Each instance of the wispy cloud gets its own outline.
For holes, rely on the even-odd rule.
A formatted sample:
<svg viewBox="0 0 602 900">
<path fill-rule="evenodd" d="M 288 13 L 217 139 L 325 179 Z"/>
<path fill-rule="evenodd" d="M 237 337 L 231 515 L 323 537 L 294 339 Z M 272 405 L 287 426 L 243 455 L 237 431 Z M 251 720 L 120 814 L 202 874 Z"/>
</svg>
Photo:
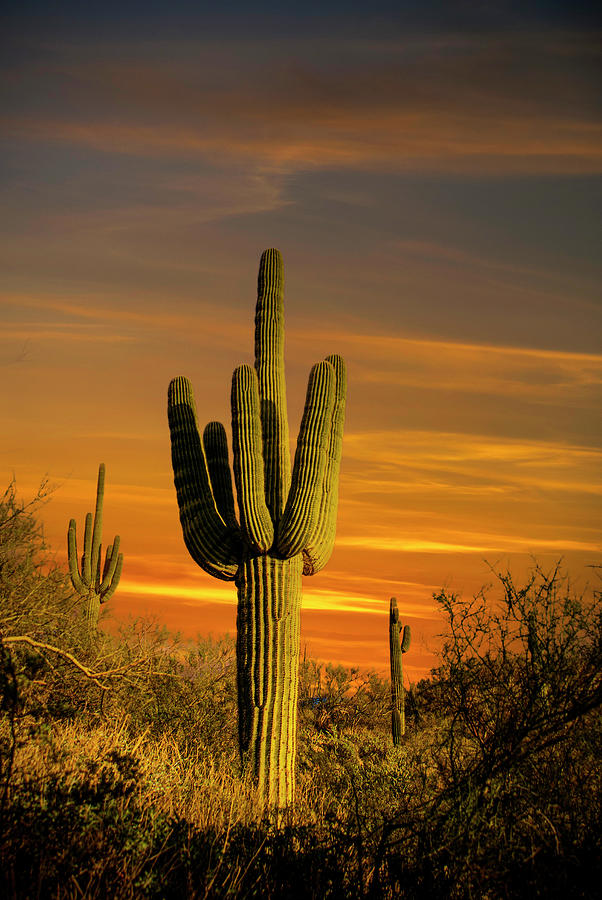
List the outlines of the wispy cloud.
<svg viewBox="0 0 602 900">
<path fill-rule="evenodd" d="M 155 45 L 153 62 L 148 60 L 149 48 L 130 48 L 127 60 L 116 47 L 110 55 L 91 46 L 88 59 L 70 48 L 62 50 L 64 58 L 39 66 L 38 76 L 61 84 L 60 100 L 49 115 L 29 108 L 26 79 L 21 111 L 4 121 L 4 131 L 21 138 L 78 144 L 106 152 L 142 156 L 204 156 L 216 160 L 252 160 L 254 164 L 288 172 L 309 168 L 376 168 L 398 171 L 441 171 L 474 174 L 600 172 L 602 128 L 594 110 L 593 77 L 596 63 L 590 37 L 574 35 L 563 43 L 554 35 L 537 34 L 507 36 L 481 34 L 476 38 L 417 40 L 410 47 L 399 41 L 338 42 L 335 53 L 317 40 L 220 44 L 218 51 L 205 44 L 181 46 L 172 54 L 167 46 Z M 33 64 L 28 75 L 33 80 L 37 68 Z"/>
<path fill-rule="evenodd" d="M 571 494 L 598 497 L 602 494 L 602 450 L 595 447 L 577 446 L 559 442 L 433 431 L 415 431 L 401 429 L 387 432 L 353 433 L 346 435 L 344 452 L 349 468 L 345 488 L 347 500 L 376 494 L 381 504 L 385 496 L 400 498 L 402 494 L 427 496 L 438 495 L 442 500 L 449 495 L 473 497 L 477 507 L 499 496 L 499 502 L 507 502 L 509 495 L 526 501 L 530 493 L 539 492 L 538 502 L 544 502 L 543 492 L 550 498 Z"/>
<path fill-rule="evenodd" d="M 63 324 L 44 322 L 28 322 L 27 325 L 6 323 L 0 336 L 0 341 L 11 342 L 15 340 L 27 341 L 31 340 L 57 343 L 55 342 L 118 343 L 131 343 L 136 341 L 135 336 L 117 333 L 98 326 L 69 323 Z"/>
<path fill-rule="evenodd" d="M 483 394 L 520 395 L 537 399 L 556 398 L 564 391 L 602 388 L 602 354 L 575 352 L 560 349 L 464 342 L 409 335 L 359 333 L 338 328 L 335 323 L 329 323 L 329 339 L 351 363 L 355 382 L 421 386 L 444 391 L 452 390 Z M 291 329 L 288 344 L 316 342 L 310 331 Z"/>
<path fill-rule="evenodd" d="M 171 229 L 187 229 L 227 218 L 271 212 L 285 205 L 285 176 L 272 169 L 268 171 L 257 165 L 243 170 L 229 166 L 207 166 L 205 171 L 181 173 L 175 165 L 171 171 L 149 171 L 143 166 L 128 172 L 121 190 L 115 192 L 113 179 L 98 173 L 95 182 L 95 202 L 90 204 L 89 181 L 76 174 L 65 190 L 62 204 L 39 208 L 36 223 L 38 229 L 46 229 L 76 236 L 78 241 L 93 233 L 96 240 L 118 239 L 125 232 L 151 234 Z M 31 123 L 15 130 L 17 134 L 28 138 L 34 131 L 38 139 L 79 144 L 98 149 L 118 152 L 114 142 L 120 140 L 118 127 L 110 126 L 106 132 L 101 123 L 86 139 L 87 128 L 75 125 L 58 126 L 54 124 Z M 136 128 L 126 127 L 123 141 L 134 155 L 148 156 L 149 151 L 143 128 L 141 134 Z M 19 183 L 5 188 L 6 204 L 10 203 L 13 194 L 20 194 Z M 173 135 L 165 148 L 160 140 L 155 152 L 160 157 L 175 144 Z M 199 263 L 189 262 L 190 271 L 200 270 Z M 113 254 L 118 251 L 120 245 L 114 244 Z M 141 147 L 136 151 L 135 135 Z"/>
<path fill-rule="evenodd" d="M 512 461 L 542 465 L 579 465 L 585 462 L 602 462 L 602 450 L 595 447 L 577 446 L 557 442 L 537 441 L 448 432 L 399 430 L 386 432 L 351 432 L 345 436 L 345 454 L 360 459 L 369 458 L 376 462 L 400 462 L 414 458 L 427 465 L 431 460 L 440 463 L 458 461 Z"/>
<path fill-rule="evenodd" d="M 449 341 L 409 335 L 383 335 L 340 330 L 335 323 L 328 323 L 328 339 L 349 361 L 354 383 L 428 387 L 432 390 L 525 397 L 557 401 L 560 395 L 578 391 L 598 391 L 602 386 L 602 355 L 551 349 Z M 253 322 L 221 317 L 215 304 L 199 301 L 194 313 L 160 311 L 156 309 L 132 309 L 106 298 L 88 298 L 87 302 L 29 295 L 5 295 L 0 297 L 6 307 L 39 309 L 52 314 L 60 314 L 66 321 L 49 323 L 44 321 L 8 324 L 3 337 L 12 340 L 42 339 L 46 340 L 139 341 L 142 333 L 185 335 L 188 341 L 204 345 L 218 341 L 231 347 L 234 361 L 241 349 L 247 349 Z M 315 347 L 316 333 L 293 326 L 287 328 L 287 353 L 290 358 L 306 359 L 309 346 Z"/>
<path fill-rule="evenodd" d="M 157 596 L 174 599 L 184 604 L 193 605 L 206 602 L 230 605 L 236 604 L 236 592 L 233 587 L 177 586 L 167 583 L 158 583 L 145 581 L 121 580 L 120 591 L 126 594 Z M 346 591 L 330 589 L 314 589 L 305 586 L 303 593 L 303 609 L 368 614 L 381 616 L 385 614 L 382 598 L 376 599 L 368 596 Z M 436 604 L 430 599 L 414 602 L 404 599 L 404 615 L 410 617 L 415 616 L 428 619 L 437 617 Z"/>
<path fill-rule="evenodd" d="M 600 541 L 600 498 L 602 494 L 602 449 L 551 441 L 444 432 L 401 430 L 350 433 L 345 437 L 344 466 L 337 547 L 354 552 L 447 555 L 533 554 L 574 552 L 597 557 L 602 549 Z"/>
<path fill-rule="evenodd" d="M 552 540 L 529 536 L 524 537 L 494 534 L 466 534 L 467 539 L 477 539 L 478 543 L 461 543 L 414 539 L 394 538 L 385 535 L 375 536 L 363 534 L 356 536 L 343 536 L 338 539 L 338 544 L 343 547 L 352 547 L 357 550 L 416 553 L 435 553 L 474 554 L 520 552 L 527 553 L 548 550 L 559 552 L 573 550 L 599 554 L 602 550 L 602 543 L 567 540 Z"/>
<path fill-rule="evenodd" d="M 602 355 L 533 347 L 506 346 L 435 339 L 415 335 L 373 334 L 341 329 L 335 321 L 324 326 L 330 348 L 335 347 L 347 359 L 354 384 L 404 386 L 446 393 L 451 391 L 557 403 L 560 398 L 569 403 L 577 396 L 583 403 L 598 404 L 602 388 Z M 86 296 L 86 301 L 48 296 L 4 293 L 0 299 L 15 321 L 7 323 L 3 338 L 10 341 L 33 339 L 49 342 L 68 341 L 141 342 L 158 339 L 164 334 L 185 337 L 188 344 L 214 348 L 218 344 L 229 348 L 234 366 L 242 352 L 248 353 L 252 331 L 252 319 L 223 317 L 221 307 L 206 301 L 197 301 L 193 312 L 180 310 L 172 312 L 140 303 L 136 308 L 125 306 L 118 298 Z M 293 323 L 287 327 L 287 359 L 306 362 L 315 354 L 316 334 Z M 60 321 L 29 320 L 26 310 L 37 310 L 50 318 L 60 316 Z"/>
<path fill-rule="evenodd" d="M 288 130 L 297 133 L 266 138 L 251 131 L 247 133 L 213 126 L 213 134 L 182 127 L 172 127 L 165 134 L 145 125 L 122 125 L 100 120 L 89 125 L 62 120 L 12 118 L 3 122 L 3 129 L 13 136 L 34 141 L 52 141 L 84 145 L 107 153 L 157 157 L 167 154 L 183 156 L 203 155 L 214 161 L 250 159 L 254 164 L 289 173 L 301 170 L 329 168 L 382 169 L 399 172 L 449 172 L 467 175 L 538 174 L 593 174 L 601 171 L 602 127 L 594 123 L 523 118 L 487 120 L 473 113 L 462 115 L 411 113 L 396 109 L 389 112 L 338 115 L 326 122 L 311 118 L 291 124 Z M 210 218 L 225 215 L 223 207 L 212 212 Z M 249 211 L 238 206 L 230 214 Z M 278 113 L 272 109 L 275 127 Z M 132 212 L 126 215 L 131 225 Z"/>
<path fill-rule="evenodd" d="M 249 342 L 249 336 L 252 332 L 252 321 L 247 322 L 226 319 L 218 314 L 218 307 L 202 300 L 197 300 L 193 314 L 182 311 L 167 312 L 153 308 L 134 309 L 123 305 L 119 298 L 96 297 L 92 292 L 81 299 L 68 300 L 50 295 L 0 293 L 0 301 L 6 309 L 12 308 L 11 314 L 18 320 L 8 327 L 12 328 L 11 338 L 33 336 L 47 340 L 87 334 L 90 341 L 96 339 L 133 341 L 142 340 L 141 335 L 155 334 L 185 335 L 189 343 L 202 343 L 207 346 L 217 340 L 227 342 L 235 353 L 238 343 Z M 34 309 L 54 317 L 58 314 L 64 321 L 60 322 L 29 322 L 23 314 L 23 309 Z M 84 324 L 93 319 L 91 324 Z"/>
<path fill-rule="evenodd" d="M 112 480 L 110 484 L 110 500 L 113 511 L 119 507 L 135 508 L 151 506 L 155 509 L 166 508 L 174 508 L 176 502 L 175 491 L 171 488 L 158 488 L 146 485 L 141 486 L 121 484 Z M 88 479 L 69 477 L 60 484 L 62 499 L 90 500 L 94 495 L 96 484 L 96 477 Z M 156 438 L 156 435 L 147 435 L 135 436 L 116 433 L 103 434 L 83 433 L 80 437 L 87 438 L 121 441 L 128 440 L 141 440 L 146 441 Z"/>
<path fill-rule="evenodd" d="M 535 361 L 550 360 L 557 362 L 590 363 L 602 371 L 602 354 L 585 353 L 533 347 L 511 346 L 487 343 L 473 343 L 458 341 L 451 341 L 407 336 L 364 334 L 344 332 L 336 333 L 334 339 L 374 350 L 381 354 L 385 352 L 388 356 L 398 355 L 400 350 L 410 346 L 421 347 L 434 353 L 447 351 L 455 355 L 469 355 L 482 361 L 484 355 L 494 354 L 501 357 L 509 357 L 531 359 Z M 308 337 L 309 333 L 300 332 L 304 337 Z"/>
</svg>

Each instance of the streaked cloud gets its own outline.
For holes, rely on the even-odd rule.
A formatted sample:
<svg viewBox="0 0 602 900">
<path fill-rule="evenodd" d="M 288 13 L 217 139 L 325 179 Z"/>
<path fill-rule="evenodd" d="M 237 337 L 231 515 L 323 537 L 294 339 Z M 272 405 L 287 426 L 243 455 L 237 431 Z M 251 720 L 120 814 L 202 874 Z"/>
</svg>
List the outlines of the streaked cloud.
<svg viewBox="0 0 602 900">
<path fill-rule="evenodd" d="M 348 361 L 354 383 L 428 387 L 432 390 L 526 397 L 542 401 L 558 399 L 559 394 L 602 390 L 602 354 L 570 352 L 565 350 L 450 341 L 410 335 L 360 333 L 341 329 L 335 321 L 323 325 L 329 341 Z M 247 349 L 252 335 L 252 318 L 247 321 L 221 317 L 217 305 L 199 301 L 193 313 L 171 313 L 156 309 L 131 309 L 102 298 L 85 303 L 45 296 L 4 293 L 0 299 L 8 310 L 12 306 L 19 319 L 8 323 L 2 337 L 6 340 L 74 340 L 131 342 L 140 340 L 140 329 L 156 334 L 186 335 L 188 342 L 202 344 L 217 340 L 231 347 L 233 363 L 241 349 Z M 307 361 L 315 355 L 316 333 L 293 324 L 287 327 L 287 358 Z M 23 320 L 23 310 L 29 308 L 63 316 L 64 323 Z"/>
<path fill-rule="evenodd" d="M 175 600 L 186 605 L 195 605 L 204 602 L 232 605 L 236 603 L 236 589 L 232 586 L 226 587 L 214 586 L 175 586 L 170 583 L 159 583 L 144 581 L 125 580 L 120 581 L 120 593 L 162 597 Z M 303 609 L 311 610 L 358 613 L 382 616 L 387 612 L 383 605 L 382 599 L 329 589 L 313 589 L 304 584 L 303 595 Z M 411 602 L 404 598 L 404 616 L 410 617 L 415 616 L 425 619 L 437 618 L 437 606 L 433 601 Z"/>
<path fill-rule="evenodd" d="M 110 501 L 113 508 L 120 506 L 145 506 L 149 505 L 155 508 L 166 507 L 173 508 L 175 500 L 175 493 L 173 488 L 157 488 L 150 486 L 123 485 L 112 480 L 107 482 L 107 492 L 110 485 Z M 96 477 L 88 479 L 70 477 L 58 485 L 63 499 L 92 500 L 96 485 Z M 103 435 L 102 439 L 112 443 L 127 440 L 132 440 L 130 436 L 109 433 L 108 435 Z M 87 434 L 82 436 L 88 438 L 98 438 L 99 435 Z M 141 436 L 141 440 L 148 440 L 150 436 Z"/>
<path fill-rule="evenodd" d="M 10 339 L 35 337 L 42 340 L 69 339 L 71 335 L 87 335 L 89 340 L 137 341 L 151 333 L 155 334 L 186 335 L 188 341 L 206 344 L 210 341 L 220 340 L 228 342 L 235 353 L 238 343 L 248 342 L 252 331 L 252 318 L 247 322 L 227 320 L 218 315 L 218 307 L 205 301 L 196 301 L 194 313 L 176 312 L 171 313 L 154 308 L 138 309 L 125 307 L 116 300 L 91 293 L 85 298 L 69 300 L 48 295 L 0 292 L 0 302 L 17 320 L 6 327 L 13 331 L 6 334 Z M 48 320 L 33 323 L 23 313 L 28 309 L 48 313 Z M 66 321 L 60 324 L 49 319 L 58 315 Z M 92 324 L 85 324 L 89 319 L 94 320 Z"/>
<path fill-rule="evenodd" d="M 593 392 L 592 396 L 599 401 L 602 388 L 602 354 L 580 353 L 533 347 L 516 347 L 482 343 L 468 343 L 422 338 L 416 336 L 355 334 L 334 329 L 331 340 L 351 364 L 353 381 L 368 384 L 393 384 L 399 387 L 410 386 L 441 391 L 457 391 L 479 394 L 501 395 L 555 402 L 563 395 L 568 399 L 574 393 Z M 293 332 L 291 339 L 310 341 L 309 333 L 301 334 Z"/>
<path fill-rule="evenodd" d="M 201 586 L 197 587 L 175 586 L 171 584 L 165 584 L 149 582 L 141 582 L 124 579 L 120 581 L 120 591 L 131 594 L 141 594 L 151 596 L 171 597 L 190 603 L 206 601 L 219 603 L 232 604 L 236 598 L 236 593 L 232 586 L 226 588 L 218 585 L 214 587 L 207 587 Z"/>
<path fill-rule="evenodd" d="M 100 121 L 89 126 L 67 121 L 14 119 L 3 122 L 3 129 L 14 137 L 27 140 L 78 144 L 108 153 L 148 156 L 177 155 L 204 155 L 213 160 L 221 158 L 234 163 L 245 158 L 285 173 L 314 168 L 376 168 L 400 172 L 448 172 L 467 175 L 534 174 L 593 174 L 601 171 L 602 127 L 595 124 L 521 119 L 482 121 L 478 116 L 466 114 L 462 117 L 441 113 L 433 115 L 406 113 L 396 110 L 389 113 L 339 116 L 336 124 L 311 121 L 298 123 L 299 136 L 267 138 L 254 135 L 216 131 L 209 135 L 192 129 L 172 128 L 165 134 L 158 134 L 152 127 L 123 125 Z M 229 210 L 222 207 L 213 211 L 209 219 L 248 212 L 244 206 Z M 132 212 L 119 215 L 117 223 L 132 225 Z M 262 209 L 252 205 L 253 212 Z"/>
<path fill-rule="evenodd" d="M 431 461 L 438 463 L 486 460 L 490 462 L 506 460 L 534 464 L 539 468 L 543 465 L 580 466 L 586 462 L 602 462 L 602 450 L 595 447 L 578 446 L 546 441 L 533 441 L 522 439 L 504 439 L 494 436 L 432 431 L 400 430 L 389 432 L 350 433 L 345 435 L 345 450 L 347 455 L 357 459 L 369 458 L 374 462 L 401 462 L 416 458 L 425 466 Z"/>
<path fill-rule="evenodd" d="M 51 228 L 65 234 L 74 234 L 80 242 L 88 235 L 94 235 L 95 240 L 117 240 L 126 232 L 143 232 L 148 235 L 176 228 L 181 230 L 232 217 L 266 213 L 279 209 L 287 202 L 284 196 L 285 177 L 277 172 L 264 170 L 257 166 L 244 171 L 231 167 L 207 167 L 207 171 L 180 172 L 176 166 L 170 171 L 155 171 L 152 176 L 143 168 L 128 174 L 127 183 L 116 193 L 109 177 L 104 185 L 99 174 L 97 184 L 98 193 L 95 204 L 82 205 L 80 198 L 85 187 L 80 176 L 75 176 L 67 189 L 63 205 L 49 209 L 38 215 L 36 225 L 39 231 Z M 93 128 L 94 140 L 85 138 L 86 129 L 66 125 L 65 130 L 55 124 L 31 124 L 22 131 L 18 126 L 15 135 L 30 138 L 30 128 L 38 135 L 33 140 L 68 142 L 108 151 L 113 141 L 110 127 L 103 142 L 103 125 Z M 191 261 L 186 265 L 192 273 L 203 267 Z M 7 203 L 13 198 L 10 185 L 6 191 Z M 146 146 L 143 135 L 137 135 L 142 146 Z M 160 157 L 166 148 L 160 147 L 156 151 Z M 136 129 L 128 129 L 128 133 L 137 134 Z M 114 244 L 113 256 L 120 245 Z"/>
<path fill-rule="evenodd" d="M 574 364 L 581 367 L 590 365 L 599 373 L 598 378 L 602 381 L 602 354 L 574 352 L 558 349 L 551 349 L 523 346 L 507 346 L 489 343 L 475 343 L 440 340 L 427 337 L 362 333 L 338 330 L 332 322 L 332 332 L 329 328 L 329 339 L 349 348 L 357 347 L 368 355 L 371 353 L 397 360 L 407 349 L 418 348 L 430 354 L 439 356 L 446 352 L 455 357 L 468 357 L 481 364 L 491 355 L 512 360 L 523 359 L 537 363 L 547 360 L 556 363 Z M 312 332 L 298 329 L 293 332 L 293 340 L 303 340 L 307 342 L 312 340 Z"/>
<path fill-rule="evenodd" d="M 49 101 L 52 113 L 35 110 L 36 98 L 28 95 L 28 80 L 23 81 L 21 110 L 4 119 L 4 132 L 21 139 L 68 143 L 116 154 L 206 156 L 214 160 L 252 160 L 256 166 L 289 172 L 312 168 L 381 168 L 397 171 L 446 171 L 468 175 L 512 173 L 584 173 L 601 171 L 602 128 L 595 114 L 595 96 L 590 81 L 597 63 L 591 35 L 559 36 L 540 32 L 524 34 L 434 37 L 408 44 L 399 40 L 334 42 L 293 40 L 220 43 L 219 51 L 205 43 L 180 45 L 176 54 L 166 45 L 130 47 L 127 56 L 116 48 L 89 47 L 87 56 L 75 48 L 64 47 L 42 63 L 28 65 L 29 75 L 62 84 L 61 102 Z"/>
<path fill-rule="evenodd" d="M 85 326 L 72 324 L 60 325 L 45 322 L 35 323 L 19 324 L 5 324 L 0 340 L 10 342 L 15 340 L 28 341 L 63 342 L 74 342 L 127 343 L 135 342 L 136 338 L 132 335 L 104 332 L 92 326 Z"/>
<path fill-rule="evenodd" d="M 467 538 L 477 538 L 480 543 L 450 543 L 428 540 L 393 538 L 386 536 L 372 536 L 364 534 L 359 536 L 344 536 L 337 539 L 341 547 L 352 547 L 357 550 L 414 553 L 469 553 L 474 554 L 520 552 L 536 552 L 540 550 L 551 550 L 561 553 L 566 550 L 575 550 L 593 553 L 602 553 L 602 542 L 582 542 L 563 539 L 559 540 L 491 534 L 475 535 L 466 535 Z"/>
<path fill-rule="evenodd" d="M 436 431 L 416 431 L 400 429 L 388 432 L 352 433 L 345 436 L 345 458 L 368 465 L 362 469 L 363 476 L 368 476 L 366 484 L 369 490 L 373 481 L 379 481 L 378 472 L 385 482 L 385 490 L 390 489 L 390 482 L 405 483 L 408 479 L 408 471 L 418 472 L 418 485 L 425 482 L 423 472 L 436 473 L 433 482 L 438 489 L 444 489 L 451 475 L 479 477 L 484 471 L 486 479 L 485 491 L 497 489 L 501 494 L 508 484 L 546 488 L 552 490 L 576 490 L 599 494 L 601 489 L 602 451 L 596 447 L 578 446 L 542 440 L 536 441 Z M 479 487 L 478 480 L 468 487 Z M 583 480 L 586 474 L 590 475 L 590 480 Z M 353 492 L 353 477 L 349 486 Z M 415 475 L 408 480 L 413 484 Z"/>
</svg>

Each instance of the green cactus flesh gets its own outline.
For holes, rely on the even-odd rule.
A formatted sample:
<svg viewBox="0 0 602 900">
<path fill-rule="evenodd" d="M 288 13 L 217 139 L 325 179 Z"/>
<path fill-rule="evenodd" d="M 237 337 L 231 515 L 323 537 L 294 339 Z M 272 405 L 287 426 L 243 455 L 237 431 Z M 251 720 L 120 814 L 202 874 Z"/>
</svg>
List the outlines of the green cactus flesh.
<svg viewBox="0 0 602 900">
<path fill-rule="evenodd" d="M 405 713 L 402 656 L 409 648 L 411 640 L 411 631 L 408 625 L 402 627 L 400 620 L 396 597 L 391 597 L 390 602 L 389 631 L 390 651 L 391 686 L 392 706 L 392 731 L 393 745 L 398 746 L 405 731 Z"/>
<path fill-rule="evenodd" d="M 220 423 L 209 423 L 200 440 L 192 388 L 187 378 L 174 378 L 168 389 L 168 408 L 175 484 L 185 544 L 196 563 L 216 578 L 235 581 L 238 592 L 237 637 L 237 665 L 240 754 L 244 765 L 252 769 L 261 802 L 281 809 L 293 801 L 298 679 L 301 575 L 317 573 L 329 560 L 334 544 L 346 390 L 345 367 L 342 358 L 333 355 L 315 365 L 311 371 L 292 473 L 290 458 L 284 367 L 283 267 L 280 252 L 270 248 L 260 258 L 255 326 L 255 367 L 239 366 L 233 374 L 231 398 L 234 482 L 239 506 L 236 520 L 225 432 Z"/>
<path fill-rule="evenodd" d="M 84 615 L 90 631 L 94 631 L 97 627 L 101 604 L 109 600 L 117 588 L 121 575 L 123 563 L 123 554 L 119 552 L 120 536 L 115 536 L 113 543 L 106 550 L 104 564 L 102 564 L 102 531 L 105 467 L 101 462 L 99 467 L 95 513 L 93 520 L 91 512 L 86 515 L 84 534 L 84 545 L 81 560 L 81 570 L 78 561 L 76 523 L 74 519 L 70 520 L 68 531 L 68 558 L 70 577 L 74 588 L 84 601 Z"/>
</svg>

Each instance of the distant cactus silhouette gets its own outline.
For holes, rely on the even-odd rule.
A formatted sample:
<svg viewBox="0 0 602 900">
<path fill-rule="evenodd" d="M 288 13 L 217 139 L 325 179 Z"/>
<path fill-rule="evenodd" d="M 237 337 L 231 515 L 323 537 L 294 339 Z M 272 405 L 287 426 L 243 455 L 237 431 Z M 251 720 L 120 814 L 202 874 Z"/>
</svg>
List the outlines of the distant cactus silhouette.
<svg viewBox="0 0 602 900">
<path fill-rule="evenodd" d="M 291 476 L 284 368 L 283 265 L 279 250 L 269 249 L 260 258 L 255 326 L 255 368 L 244 365 L 234 371 L 231 392 L 234 476 L 240 520 L 236 520 L 225 430 L 221 424 L 211 421 L 200 438 L 192 389 L 187 378 L 174 378 L 168 389 L 168 415 L 171 433 L 174 478 L 185 544 L 194 560 L 208 573 L 223 580 L 234 580 L 238 590 L 237 639 L 237 667 L 240 753 L 244 765 L 252 769 L 262 802 L 279 809 L 293 802 L 299 655 L 299 630 L 302 574 L 313 575 L 327 563 L 334 545 L 346 386 L 345 366 L 341 358 L 333 355 L 312 367 Z"/>
<path fill-rule="evenodd" d="M 83 552 L 81 560 L 81 571 L 78 565 L 78 557 L 76 531 L 76 523 L 74 519 L 70 520 L 68 532 L 68 556 L 70 577 L 74 588 L 84 600 L 84 615 L 91 631 L 96 630 L 100 611 L 100 605 L 110 599 L 118 585 L 123 567 L 123 554 L 119 552 L 120 537 L 116 536 L 112 544 L 106 550 L 104 565 L 102 565 L 102 528 L 105 470 L 105 466 L 102 462 L 99 467 L 95 513 L 93 522 L 91 513 L 86 514 Z"/>
<path fill-rule="evenodd" d="M 392 730 L 393 744 L 396 746 L 400 744 L 401 738 L 405 732 L 405 704 L 403 678 L 402 656 L 409 648 L 411 640 L 411 631 L 408 625 L 402 627 L 399 617 L 399 614 L 396 597 L 391 597 L 390 602 L 389 633 L 390 647 L 391 688 L 392 702 Z"/>
</svg>

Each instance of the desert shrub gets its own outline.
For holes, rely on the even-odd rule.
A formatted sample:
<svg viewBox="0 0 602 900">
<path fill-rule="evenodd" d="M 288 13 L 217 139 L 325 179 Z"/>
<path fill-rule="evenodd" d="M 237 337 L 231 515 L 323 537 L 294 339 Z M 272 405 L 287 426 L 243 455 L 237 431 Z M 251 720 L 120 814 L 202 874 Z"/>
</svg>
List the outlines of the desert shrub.
<svg viewBox="0 0 602 900">
<path fill-rule="evenodd" d="M 447 897 L 593 896 L 601 843 L 600 800 L 602 601 L 599 590 L 580 596 L 558 568 L 547 574 L 536 568 L 524 585 L 516 586 L 508 573 L 499 574 L 498 595 L 487 590 L 468 600 L 442 592 L 438 598 L 447 627 L 438 668 L 407 692 L 409 726 L 402 744 L 393 749 L 390 735 L 390 686 L 380 675 L 305 659 L 301 662 L 297 806 L 278 823 L 261 818 L 250 782 L 241 774 L 237 755 L 236 676 L 233 639 L 185 641 L 153 623 L 135 621 L 116 634 L 88 635 L 78 602 L 63 571 L 48 560 L 36 514 L 44 492 L 31 504 L 21 504 L 12 485 L 0 501 L 0 894 L 9 897 L 326 897 L 336 898 Z"/>
<path fill-rule="evenodd" d="M 48 552 L 38 514 L 40 509 L 49 498 L 50 490 L 44 481 L 32 500 L 26 503 L 18 498 L 14 480 L 9 485 L 0 499 L 0 630 L 2 634 L 16 634 L 24 630 L 30 636 L 48 641 L 57 636 L 74 630 L 74 602 L 69 580 L 65 573 L 53 560 Z M 77 628 L 71 638 L 77 641 Z"/>
<path fill-rule="evenodd" d="M 528 891 L 536 896 L 588 896 L 595 882 L 600 846 L 601 779 L 599 766 L 602 690 L 602 596 L 595 589 L 588 599 L 576 594 L 558 567 L 547 573 L 536 567 L 525 585 L 517 587 L 508 573 L 500 573 L 501 598 L 491 600 L 484 591 L 469 601 L 442 592 L 438 598 L 449 623 L 439 666 L 429 681 L 417 686 L 418 703 L 432 716 L 428 749 L 429 767 L 439 784 L 432 784 L 422 810 L 390 817 L 391 841 L 407 848 L 405 859 L 391 855 L 391 876 L 411 890 L 437 896 L 519 896 Z"/>
<path fill-rule="evenodd" d="M 355 728 L 363 726 L 373 728 L 390 727 L 390 685 L 376 671 L 365 672 L 357 668 L 318 662 L 304 657 L 300 665 L 299 680 L 300 684 L 299 699 L 303 722 L 320 730 L 327 731 L 333 728 Z"/>
</svg>

